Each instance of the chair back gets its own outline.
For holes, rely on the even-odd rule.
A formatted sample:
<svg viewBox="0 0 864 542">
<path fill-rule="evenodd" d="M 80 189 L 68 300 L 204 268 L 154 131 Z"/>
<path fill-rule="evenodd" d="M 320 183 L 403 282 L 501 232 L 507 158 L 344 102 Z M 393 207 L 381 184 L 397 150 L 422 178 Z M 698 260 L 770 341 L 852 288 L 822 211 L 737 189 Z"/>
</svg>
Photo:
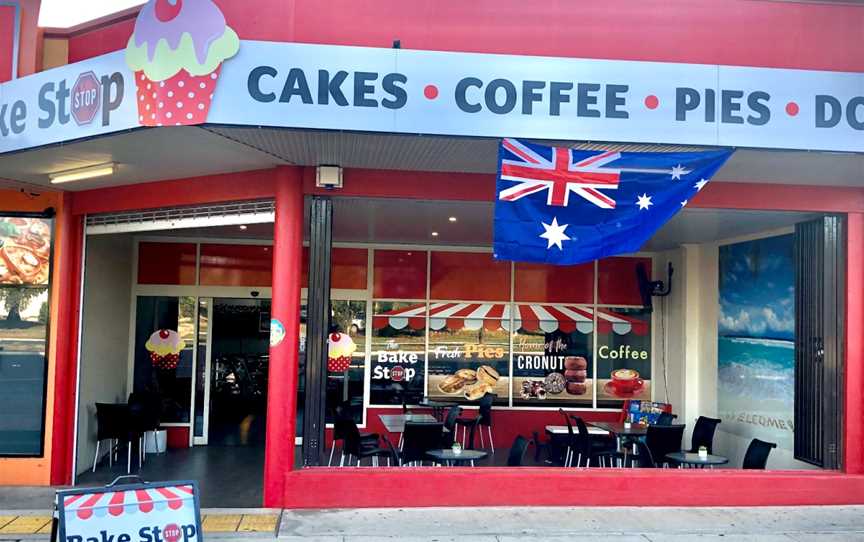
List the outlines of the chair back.
<svg viewBox="0 0 864 542">
<path fill-rule="evenodd" d="M 482 419 L 479 416 L 472 419 L 467 426 L 468 433 L 468 437 L 464 449 L 471 450 L 475 450 L 475 437 L 476 433 Z"/>
<path fill-rule="evenodd" d="M 690 453 L 697 453 L 700 446 L 705 446 L 709 454 L 713 454 L 713 439 L 717 425 L 721 423 L 721 419 L 717 419 L 701 416 L 697 419 L 692 436 Z"/>
<path fill-rule="evenodd" d="M 478 416 L 480 420 L 480 425 L 492 427 L 492 405 L 497 395 L 490 393 L 486 393 L 481 399 L 479 405 L 479 411 Z"/>
<path fill-rule="evenodd" d="M 659 415 L 655 425 L 672 425 L 677 416 L 673 414 L 664 412 Z"/>
<path fill-rule="evenodd" d="M 522 462 L 529 443 L 528 439 L 518 435 L 514 440 L 510 449 L 507 462 L 507 466 L 522 466 Z"/>
<path fill-rule="evenodd" d="M 409 422 L 405 423 L 403 438 L 403 443 L 401 457 L 403 464 L 408 462 L 429 460 L 425 452 L 435 449 L 440 449 L 442 439 L 443 427 L 443 422 L 426 423 L 424 422 Z"/>
<path fill-rule="evenodd" d="M 356 457 L 360 457 L 362 451 L 377 447 L 378 441 L 370 442 L 361 439 L 361 435 L 356 423 L 352 418 L 347 420 L 336 420 L 334 423 L 334 441 L 341 438 L 344 442 L 344 451 L 347 453 Z"/>
<path fill-rule="evenodd" d="M 748 447 L 743 460 L 742 468 L 750 470 L 762 470 L 766 469 L 768 457 L 772 449 L 777 447 L 777 444 L 764 441 L 757 439 L 753 439 Z"/>
<path fill-rule="evenodd" d="M 390 466 L 401 466 L 401 460 L 400 455 L 398 451 L 387 437 L 385 434 L 382 438 L 385 444 L 388 455 L 390 459 Z"/>
<path fill-rule="evenodd" d="M 651 451 L 646 444 L 646 443 L 641 440 L 634 441 L 637 454 L 629 456 L 631 461 L 632 461 L 641 468 L 654 468 L 657 466 L 654 461 Z"/>
<path fill-rule="evenodd" d="M 587 425 L 581 417 L 572 416 L 577 428 L 577 433 L 575 437 L 575 445 L 573 448 L 576 453 L 581 455 L 584 462 L 585 462 L 585 466 L 589 466 L 592 449 L 592 438 L 588 429 Z"/>
<path fill-rule="evenodd" d="M 665 461 L 666 454 L 681 451 L 681 444 L 685 427 L 684 423 L 675 425 L 649 425 L 647 429 L 646 438 L 646 444 L 652 455 L 653 460 L 656 465 L 662 465 Z"/>
<path fill-rule="evenodd" d="M 447 415 L 444 422 L 444 428 L 448 429 L 451 433 L 454 432 L 457 420 L 462 411 L 461 407 L 457 406 L 451 406 L 448 411 Z"/>
<path fill-rule="evenodd" d="M 97 440 L 116 439 L 128 439 L 130 427 L 128 406 L 123 404 L 103 403 L 95 403 L 97 424 Z"/>
</svg>

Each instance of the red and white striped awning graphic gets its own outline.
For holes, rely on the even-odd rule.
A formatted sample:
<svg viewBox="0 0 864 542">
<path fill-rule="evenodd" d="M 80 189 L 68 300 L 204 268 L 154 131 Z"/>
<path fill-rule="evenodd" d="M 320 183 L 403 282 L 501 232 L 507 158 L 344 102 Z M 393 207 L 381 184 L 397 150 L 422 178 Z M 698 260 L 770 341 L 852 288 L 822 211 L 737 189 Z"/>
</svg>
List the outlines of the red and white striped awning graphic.
<svg viewBox="0 0 864 542">
<path fill-rule="evenodd" d="M 162 487 L 72 495 L 66 496 L 64 500 L 64 506 L 67 513 L 74 513 L 80 520 L 86 520 L 92 517 L 103 517 L 107 514 L 113 516 L 119 516 L 125 513 L 147 513 L 157 510 L 179 510 L 185 505 L 193 505 L 194 501 L 193 495 L 194 491 L 192 485 L 177 485 L 179 486 Z"/>
<path fill-rule="evenodd" d="M 479 330 L 482 326 L 491 331 L 500 328 L 510 331 L 512 309 L 515 330 L 553 332 L 557 330 L 568 333 L 576 331 L 586 334 L 594 332 L 594 307 L 571 304 L 532 304 L 439 302 L 429 304 L 428 313 L 430 330 L 440 330 L 446 328 L 450 330 L 464 329 Z M 408 327 L 419 330 L 426 326 L 427 304 L 418 304 L 373 316 L 373 328 L 380 329 L 389 326 L 398 330 Z M 632 331 L 638 335 L 645 335 L 648 331 L 648 323 L 605 309 L 596 309 L 598 332 L 625 335 Z"/>
</svg>

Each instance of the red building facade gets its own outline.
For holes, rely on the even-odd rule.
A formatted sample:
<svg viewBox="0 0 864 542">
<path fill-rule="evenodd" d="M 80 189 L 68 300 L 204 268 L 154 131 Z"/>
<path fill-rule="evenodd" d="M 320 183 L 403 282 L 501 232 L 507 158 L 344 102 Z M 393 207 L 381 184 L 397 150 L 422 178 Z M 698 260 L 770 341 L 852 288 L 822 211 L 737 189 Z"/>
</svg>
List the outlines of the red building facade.
<svg viewBox="0 0 864 542">
<path fill-rule="evenodd" d="M 842 468 L 828 471 L 618 471 L 594 469 L 567 471 L 552 468 L 420 469 L 356 469 L 298 468 L 295 446 L 300 333 L 301 293 L 309 281 L 304 262 L 304 198 L 319 196 L 490 203 L 494 174 L 381 167 L 343 167 L 344 186 L 336 192 L 316 187 L 314 166 L 284 164 L 274 168 L 236 167 L 219 172 L 183 168 L 184 175 L 159 170 L 157 177 L 138 176 L 124 185 L 69 190 L 56 194 L 57 208 L 52 326 L 55 336 L 49 354 L 49 405 L 46 416 L 46 453 L 39 459 L 0 458 L 0 481 L 11 483 L 65 484 L 73 480 L 75 459 L 83 283 L 87 218 L 98 214 L 264 200 L 274 200 L 271 291 L 273 318 L 284 324 L 285 339 L 270 349 L 264 482 L 264 505 L 304 508 L 333 507 L 477 505 L 744 505 L 861 503 L 864 498 L 863 422 L 864 346 L 857 331 L 864 319 L 864 189 L 860 172 L 840 173 L 823 183 L 783 178 L 786 168 L 750 170 L 758 179 L 730 173 L 723 183 L 711 184 L 689 205 L 695 209 L 836 214 L 846 216 L 845 263 L 845 341 Z M 864 56 L 860 51 L 860 30 L 864 25 L 864 8 L 846 4 L 705 0 L 678 5 L 665 2 L 604 2 L 575 7 L 563 1 L 533 6 L 496 2 L 450 3 L 378 2 L 371 6 L 348 2 L 319 3 L 306 1 L 242 3 L 215 1 L 241 40 L 351 46 L 390 49 L 396 43 L 410 50 L 753 67 L 864 74 Z M 63 66 L 125 49 L 133 30 L 137 10 L 68 31 L 36 28 L 33 13 L 39 2 L 13 2 L 9 8 L 0 4 L 0 28 L 17 26 L 18 42 L 0 41 L 0 81 L 41 71 L 42 65 Z M 22 170 L 42 175 L 21 150 L 3 202 L 12 205 L 14 190 L 38 188 Z M 542 424 L 548 413 L 515 409 L 507 413 L 509 424 Z M 615 419 L 615 412 L 595 412 L 585 418 Z M 370 416 L 366 427 L 377 432 L 384 429 Z M 505 445 L 514 435 L 502 430 L 498 438 Z M 849 113 L 856 119 L 864 117 L 864 105 Z M 93 149 L 72 148 L 81 158 Z"/>
</svg>

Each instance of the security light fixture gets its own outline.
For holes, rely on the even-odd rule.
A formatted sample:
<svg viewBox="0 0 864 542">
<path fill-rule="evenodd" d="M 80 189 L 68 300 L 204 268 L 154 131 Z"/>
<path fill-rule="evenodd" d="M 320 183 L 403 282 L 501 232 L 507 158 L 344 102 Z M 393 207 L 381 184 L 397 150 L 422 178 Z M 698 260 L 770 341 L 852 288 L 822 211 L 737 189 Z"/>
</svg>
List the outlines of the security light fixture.
<svg viewBox="0 0 864 542">
<path fill-rule="evenodd" d="M 335 189 L 342 188 L 343 184 L 342 168 L 338 166 L 326 165 L 319 165 L 316 169 L 316 187 L 318 188 Z"/>
<path fill-rule="evenodd" d="M 80 168 L 49 174 L 49 179 L 52 184 L 58 184 L 83 180 L 113 175 L 117 170 L 117 164 L 111 163 L 97 165 Z"/>
</svg>

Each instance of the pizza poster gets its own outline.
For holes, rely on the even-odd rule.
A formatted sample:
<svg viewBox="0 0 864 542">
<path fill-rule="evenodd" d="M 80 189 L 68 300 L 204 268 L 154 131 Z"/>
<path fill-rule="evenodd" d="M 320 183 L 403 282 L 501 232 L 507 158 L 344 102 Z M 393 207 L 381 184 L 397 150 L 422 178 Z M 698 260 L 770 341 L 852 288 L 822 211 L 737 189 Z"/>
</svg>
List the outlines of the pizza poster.
<svg viewBox="0 0 864 542">
<path fill-rule="evenodd" d="M 40 217 L 30 217 L 0 214 L 0 286 L 48 286 L 50 271 L 50 262 L 52 235 L 52 219 Z"/>
</svg>

